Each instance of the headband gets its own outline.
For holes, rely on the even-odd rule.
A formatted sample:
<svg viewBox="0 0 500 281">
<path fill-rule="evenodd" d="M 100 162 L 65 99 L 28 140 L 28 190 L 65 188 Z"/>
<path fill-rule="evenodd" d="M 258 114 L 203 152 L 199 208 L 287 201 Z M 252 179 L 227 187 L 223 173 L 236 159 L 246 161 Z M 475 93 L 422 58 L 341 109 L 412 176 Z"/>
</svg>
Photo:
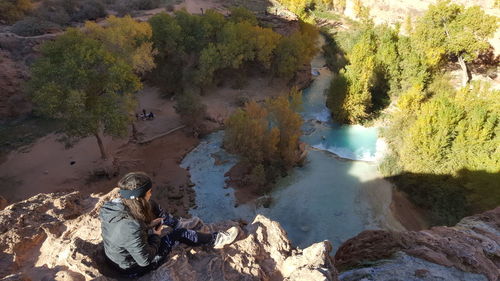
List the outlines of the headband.
<svg viewBox="0 0 500 281">
<path fill-rule="evenodd" d="M 147 192 L 149 190 L 152 188 L 152 183 L 153 182 L 149 181 L 142 186 L 138 188 L 131 190 L 120 189 L 120 191 L 119 192 L 122 197 L 126 199 L 133 199 L 143 197 Z"/>
</svg>

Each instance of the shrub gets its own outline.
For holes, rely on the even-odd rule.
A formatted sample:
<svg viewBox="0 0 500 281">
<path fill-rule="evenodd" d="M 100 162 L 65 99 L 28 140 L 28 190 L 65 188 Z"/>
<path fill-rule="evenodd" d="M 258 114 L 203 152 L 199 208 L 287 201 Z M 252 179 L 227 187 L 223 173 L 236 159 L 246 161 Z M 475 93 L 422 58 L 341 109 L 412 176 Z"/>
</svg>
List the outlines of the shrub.
<svg viewBox="0 0 500 281">
<path fill-rule="evenodd" d="M 88 20 L 93 20 L 107 16 L 104 3 L 99 0 L 44 0 L 35 12 L 35 16 L 43 20 L 55 23 L 62 26 L 68 25 L 71 21 L 76 22 L 82 22 Z"/>
<path fill-rule="evenodd" d="M 384 158 L 379 167 L 379 170 L 383 176 L 392 176 L 400 174 L 402 172 L 402 168 L 400 166 L 398 162 L 399 158 L 395 155 L 393 154 L 389 154 Z"/>
<path fill-rule="evenodd" d="M 260 164 L 258 164 L 251 170 L 250 174 L 246 175 L 244 179 L 244 181 L 248 184 L 253 185 L 258 187 L 262 187 L 266 185 L 267 181 L 266 177 L 266 173 L 264 165 Z"/>
<path fill-rule="evenodd" d="M 28 17 L 24 19 L 15 23 L 12 27 L 13 33 L 23 36 L 32 36 L 44 34 L 52 32 L 59 31 L 60 30 L 60 26 L 54 23 L 48 21 L 33 17 Z"/>
<path fill-rule="evenodd" d="M 30 0 L 2 0 L 0 3 L 0 22 L 4 21 L 8 23 L 12 23 L 24 17 L 28 13 L 32 10 L 32 4 Z"/>
<path fill-rule="evenodd" d="M 255 14 L 248 10 L 242 7 L 236 7 L 230 9 L 231 14 L 230 19 L 231 21 L 236 22 L 241 22 L 246 21 L 253 25 L 257 25 L 258 23 Z"/>
<path fill-rule="evenodd" d="M 105 17 L 106 16 L 106 12 L 105 7 L 103 3 L 97 0 L 89 0 L 81 2 L 79 9 L 72 15 L 71 19 L 74 21 L 97 20 L 96 19 Z"/>
<path fill-rule="evenodd" d="M 160 0 L 117 0 L 114 7 L 119 14 L 119 15 L 123 15 L 128 14 L 134 11 L 141 10 L 148 10 L 157 8 L 160 4 Z"/>
<path fill-rule="evenodd" d="M 68 11 L 72 12 L 70 11 L 73 9 L 69 9 L 70 1 L 64 5 L 61 1 L 45 0 L 41 4 L 34 14 L 34 16 L 44 21 L 55 23 L 59 25 L 66 25 L 70 23 L 71 17 Z"/>
</svg>

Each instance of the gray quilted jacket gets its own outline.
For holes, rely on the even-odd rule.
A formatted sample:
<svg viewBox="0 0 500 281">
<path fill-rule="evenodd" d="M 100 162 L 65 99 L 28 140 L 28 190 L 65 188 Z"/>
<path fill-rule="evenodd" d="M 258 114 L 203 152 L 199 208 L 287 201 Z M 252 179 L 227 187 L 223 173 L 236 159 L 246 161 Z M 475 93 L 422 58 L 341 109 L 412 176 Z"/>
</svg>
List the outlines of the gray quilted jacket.
<svg viewBox="0 0 500 281">
<path fill-rule="evenodd" d="M 148 235 L 148 230 L 145 224 L 134 219 L 123 204 L 120 199 L 115 199 L 106 203 L 101 207 L 99 216 L 101 223 L 102 235 L 105 253 L 108 258 L 123 269 L 128 269 L 139 266 L 148 266 L 157 254 L 160 244 L 160 237 L 157 235 Z"/>
</svg>

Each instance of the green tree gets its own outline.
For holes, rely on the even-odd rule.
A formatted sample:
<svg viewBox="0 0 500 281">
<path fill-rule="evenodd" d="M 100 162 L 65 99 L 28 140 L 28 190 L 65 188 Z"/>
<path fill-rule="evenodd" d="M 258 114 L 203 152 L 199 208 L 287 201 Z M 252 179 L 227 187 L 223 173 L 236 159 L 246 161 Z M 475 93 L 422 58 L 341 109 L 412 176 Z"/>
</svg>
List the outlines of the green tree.
<svg viewBox="0 0 500 281">
<path fill-rule="evenodd" d="M 273 64 L 275 75 L 288 79 L 292 78 L 295 72 L 305 64 L 309 62 L 317 51 L 316 42 L 319 34 L 317 30 L 314 26 L 302 22 L 300 26 L 300 31 L 298 31 L 289 36 L 282 37 L 278 43 L 274 52 L 275 55 Z"/>
<path fill-rule="evenodd" d="M 204 47 L 209 43 L 205 39 L 204 29 L 202 27 L 202 23 L 201 16 L 189 14 L 186 10 L 180 10 L 175 12 L 175 17 L 177 24 L 181 27 L 182 33 L 181 31 L 180 45 L 187 54 L 199 54 Z"/>
<path fill-rule="evenodd" d="M 214 10 L 208 9 L 201 18 L 201 23 L 204 35 L 204 39 L 205 45 L 211 42 L 215 42 L 219 39 L 217 36 L 224 26 L 228 21 L 222 14 Z"/>
<path fill-rule="evenodd" d="M 341 70 L 338 74 L 334 76 L 331 82 L 328 90 L 327 103 L 327 107 L 329 108 L 333 118 L 339 122 L 343 122 L 344 120 L 348 120 L 348 115 L 343 106 L 345 101 L 348 90 L 348 81 L 344 70 Z"/>
<path fill-rule="evenodd" d="M 493 35 L 498 26 L 498 19 L 494 16 L 487 15 L 477 6 L 466 8 L 464 6 L 452 3 L 448 0 L 440 0 L 434 5 L 430 5 L 428 10 L 423 17 L 420 18 L 415 29 L 416 42 L 420 43 L 418 47 L 423 48 L 427 53 L 427 57 L 443 57 L 443 55 L 457 57 L 458 61 L 463 73 L 463 85 L 466 85 L 470 80 L 470 73 L 466 64 L 473 60 L 483 51 L 489 47 L 488 39 Z"/>
<path fill-rule="evenodd" d="M 69 135 L 79 137 L 95 135 L 103 158 L 107 157 L 102 141 L 102 132 L 114 136 L 124 136 L 127 132 L 127 127 L 130 122 L 130 111 L 134 105 L 133 93 L 141 87 L 140 79 L 134 74 L 133 67 L 119 56 L 109 52 L 101 43 L 78 30 L 70 28 L 67 32 L 54 40 L 44 43 L 41 49 L 41 56 L 33 65 L 31 69 L 32 77 L 29 83 L 29 91 L 39 113 L 61 120 L 65 125 L 65 132 Z"/>
<path fill-rule="evenodd" d="M 280 36 L 270 29 L 250 25 L 250 23 L 244 21 L 237 23 L 227 23 L 219 33 L 217 43 L 208 43 L 208 46 L 201 51 L 199 62 L 199 67 L 198 80 L 201 85 L 208 85 L 213 81 L 216 71 L 223 69 L 240 69 L 246 62 L 259 62 L 265 69 L 269 69 L 271 65 L 273 52 L 278 42 Z"/>
<path fill-rule="evenodd" d="M 202 93 L 206 87 L 222 79 L 227 79 L 227 75 L 240 75 L 245 69 L 257 64 L 265 71 L 271 71 L 274 75 L 291 79 L 298 69 L 309 62 L 317 50 L 316 41 L 319 33 L 315 27 L 304 23 L 300 23 L 300 30 L 290 36 L 282 36 L 270 29 L 259 26 L 254 14 L 244 8 L 234 8 L 231 17 L 227 18 L 213 10 L 207 10 L 204 15 L 191 15 L 184 10 L 178 11 L 172 16 L 165 14 L 159 14 L 152 17 L 149 21 L 152 27 L 152 35 L 153 47 L 157 49 L 158 53 L 155 59 L 157 67 L 150 77 L 168 94 L 182 91 L 188 84 L 193 83 L 200 88 Z"/>
<path fill-rule="evenodd" d="M 330 93 L 331 98 L 328 99 L 328 103 L 334 110 L 333 118 L 342 123 L 358 123 L 362 122 L 368 118 L 371 111 L 372 103 L 372 98 L 371 89 L 374 83 L 375 65 L 375 37 L 371 30 L 367 30 L 357 43 L 354 46 L 352 50 L 347 56 L 349 63 L 342 74 L 347 82 L 347 89 L 345 94 L 338 93 L 344 86 L 343 76 L 333 81 L 341 83 L 339 86 L 333 84 Z"/>
<path fill-rule="evenodd" d="M 480 83 L 473 83 L 471 88 L 467 87 L 457 91 L 443 84 L 440 79 L 436 79 L 426 90 L 415 88 L 401 95 L 397 105 L 402 110 L 394 116 L 391 127 L 384 134 L 390 141 L 393 152 L 390 159 L 384 162 L 382 169 L 387 174 L 394 175 L 394 171 L 403 171 L 418 175 L 424 175 L 435 182 L 431 184 L 415 176 L 407 177 L 403 175 L 397 181 L 398 185 L 410 192 L 417 204 L 430 208 L 439 217 L 449 217 L 454 219 L 445 221 L 452 224 L 463 215 L 468 214 L 473 210 L 479 212 L 499 205 L 500 191 L 497 187 L 500 173 L 500 138 L 498 132 L 500 109 L 500 92 Z M 453 200 L 453 206 L 448 206 L 445 201 Z M 434 96 L 430 97 L 426 92 L 432 91 Z"/>
<path fill-rule="evenodd" d="M 166 13 L 159 13 L 149 19 L 149 23 L 151 27 L 152 31 L 152 35 L 151 39 L 153 43 L 153 47 L 158 51 L 158 57 L 162 57 L 161 58 L 174 55 L 177 53 L 181 52 L 183 46 L 181 44 L 181 36 L 182 30 L 176 21 L 175 18 Z"/>
<path fill-rule="evenodd" d="M 377 27 L 375 31 L 376 33 L 376 67 L 379 72 L 382 72 L 380 81 L 382 79 L 387 80 L 390 95 L 393 96 L 397 95 L 400 91 L 401 77 L 400 61 L 401 59 L 398 50 L 399 32 L 399 28 L 394 29 L 385 25 Z"/>
<path fill-rule="evenodd" d="M 201 101 L 200 97 L 196 94 L 191 91 L 186 91 L 186 92 L 178 96 L 177 97 L 175 108 L 176 112 L 180 115 L 183 123 L 188 126 L 192 128 L 196 131 L 199 131 L 206 114 L 206 107 Z"/>
<path fill-rule="evenodd" d="M 408 37 L 404 36 L 400 36 L 398 43 L 398 48 L 397 48 L 400 59 L 400 87 L 401 91 L 405 91 L 413 87 L 419 87 L 424 88 L 431 82 L 434 71 L 435 73 L 436 60 L 428 60 L 424 50 L 416 47 L 419 44 L 418 39 L 413 36 Z"/>
<path fill-rule="evenodd" d="M 185 54 L 182 42 L 182 29 L 174 17 L 166 13 L 159 13 L 149 19 L 150 26 L 151 24 L 153 48 L 156 50 L 155 59 L 156 68 L 149 74 L 148 78 L 162 90 L 162 95 L 169 96 L 178 92 L 183 92 L 183 69 L 186 64 L 184 58 Z"/>
</svg>

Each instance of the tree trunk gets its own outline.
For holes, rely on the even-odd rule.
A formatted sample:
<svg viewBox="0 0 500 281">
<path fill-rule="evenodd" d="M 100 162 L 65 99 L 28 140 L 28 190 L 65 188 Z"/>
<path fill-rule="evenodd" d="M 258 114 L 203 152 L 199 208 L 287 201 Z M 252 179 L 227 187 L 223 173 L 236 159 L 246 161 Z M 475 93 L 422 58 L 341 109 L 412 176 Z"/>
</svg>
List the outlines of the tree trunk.
<svg viewBox="0 0 500 281">
<path fill-rule="evenodd" d="M 132 130 L 132 139 L 135 141 L 137 141 L 137 129 L 134 122 L 131 122 Z"/>
<path fill-rule="evenodd" d="M 462 85 L 465 87 L 467 85 L 471 78 L 471 74 L 467 66 L 465 61 L 462 56 L 459 56 L 458 58 L 458 62 L 460 66 L 462 69 Z"/>
<path fill-rule="evenodd" d="M 98 133 L 94 133 L 95 136 L 97 140 L 101 154 L 101 158 L 105 160 L 106 158 L 107 160 L 107 155 L 101 138 L 100 133 L 96 132 Z"/>
</svg>

